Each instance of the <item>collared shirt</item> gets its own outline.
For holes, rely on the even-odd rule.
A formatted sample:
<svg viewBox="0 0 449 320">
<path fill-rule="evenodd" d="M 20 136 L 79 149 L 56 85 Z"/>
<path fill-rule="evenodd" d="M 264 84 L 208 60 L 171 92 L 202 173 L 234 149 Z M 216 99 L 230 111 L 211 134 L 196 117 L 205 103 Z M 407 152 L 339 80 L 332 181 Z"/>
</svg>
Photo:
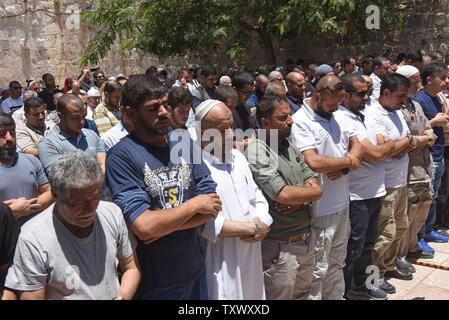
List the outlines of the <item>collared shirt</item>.
<svg viewBox="0 0 449 320">
<path fill-rule="evenodd" d="M 380 96 L 380 92 L 382 81 L 373 71 L 370 76 L 373 81 L 373 87 L 374 89 L 372 95 L 372 99 L 376 99 Z"/>
<path fill-rule="evenodd" d="M 287 93 L 286 98 L 286 99 L 290 106 L 291 111 L 291 115 L 293 115 L 301 108 L 302 102 L 301 100 L 297 99 L 291 95 Z"/>
<path fill-rule="evenodd" d="M 100 138 L 103 143 L 106 152 L 110 149 L 129 133 L 123 125 L 122 121 L 121 121 L 105 133 Z"/>
<path fill-rule="evenodd" d="M 208 152 L 203 151 L 203 159 L 210 171 L 212 179 L 217 183 L 216 191 L 222 203 L 222 209 L 215 219 L 208 220 L 201 228 L 201 236 L 208 240 L 205 251 L 206 259 L 206 271 L 208 287 L 208 299 L 215 300 L 258 300 L 265 299 L 264 278 L 262 266 L 261 247 L 261 242 L 251 243 L 244 242 L 238 237 L 231 237 L 221 238 L 219 235 L 226 220 L 238 222 L 251 222 L 257 217 L 269 227 L 273 221 L 268 212 L 268 204 L 262 193 L 254 181 L 246 159 L 238 150 L 232 149 L 230 163 L 224 164 Z"/>
<path fill-rule="evenodd" d="M 376 100 L 372 100 L 372 104 L 370 108 L 366 109 L 366 116 L 372 119 L 374 122 L 376 134 L 381 134 L 388 137 L 394 141 L 398 140 L 407 136 L 410 131 L 409 130 L 401 111 L 397 110 L 391 112 L 387 110 Z M 388 159 L 384 160 L 385 176 L 385 188 L 398 188 L 407 185 L 407 177 L 409 157 L 407 153 L 405 156 L 400 159 Z"/>
<path fill-rule="evenodd" d="M 51 131 L 55 125 L 55 123 L 50 121 L 46 121 L 43 127 L 39 129 L 32 126 L 27 122 L 24 124 L 18 124 L 16 131 L 16 141 L 18 148 L 19 146 L 20 151 L 24 152 L 30 148 L 37 148 L 39 141 Z"/>
<path fill-rule="evenodd" d="M 97 107 L 93 115 L 93 119 L 96 125 L 100 136 L 119 123 L 121 118 L 121 113 L 118 106 L 117 107 L 113 107 L 105 104 L 103 100 Z"/>
<path fill-rule="evenodd" d="M 39 157 L 44 167 L 45 171 L 47 171 L 56 159 L 62 154 L 81 150 L 86 152 L 96 158 L 98 154 L 104 154 L 105 152 L 103 145 L 98 135 L 94 131 L 83 128 L 76 138 L 69 135 L 60 129 L 59 125 L 56 125 L 50 133 L 42 139 L 38 145 Z"/>
<path fill-rule="evenodd" d="M 292 116 L 294 122 L 290 138 L 293 143 L 298 147 L 301 152 L 308 150 L 315 150 L 320 155 L 332 158 L 344 158 L 349 151 L 349 141 L 351 137 L 356 135 L 353 130 L 338 113 L 333 115 L 329 120 L 320 116 L 311 109 L 308 104 L 311 98 L 304 100 L 302 108 Z M 341 211 L 349 206 L 349 176 L 345 175 L 336 180 L 330 180 L 325 173 L 318 173 L 318 179 L 323 191 L 322 197 L 318 200 L 313 202 L 314 216 L 323 216 Z"/>
<path fill-rule="evenodd" d="M 363 200 L 377 198 L 385 195 L 386 193 L 384 181 L 384 176 L 385 174 L 383 160 L 374 164 L 364 161 L 356 170 L 349 173 L 349 183 L 350 201 Z M 338 112 L 347 122 L 348 125 L 352 127 L 359 141 L 367 139 L 375 146 L 377 145 L 377 137 L 373 122 L 363 114 L 361 113 L 356 114 L 341 105 L 340 106 Z"/>
<path fill-rule="evenodd" d="M 271 147 L 264 141 L 257 139 L 249 144 L 246 150 L 246 156 L 255 181 L 258 183 L 269 204 L 269 211 L 274 220 L 269 233 L 270 236 L 278 238 L 288 238 L 297 236 L 310 231 L 311 213 L 310 203 L 303 205 L 291 213 L 287 215 L 275 209 L 275 199 L 284 187 L 288 185 L 302 187 L 309 180 L 318 176 L 306 165 L 303 156 L 295 145 L 288 140 L 284 140 L 279 147 L 271 143 Z"/>
<path fill-rule="evenodd" d="M 430 182 L 432 178 L 432 158 L 428 147 L 425 147 L 422 151 L 414 155 L 409 155 L 408 178 L 408 184 L 427 182 Z M 432 128 L 429 121 L 425 115 L 420 104 L 415 101 L 409 101 L 407 104 L 403 105 L 401 110 L 410 131 L 411 135 L 422 136 L 427 131 L 433 132 Z"/>
</svg>

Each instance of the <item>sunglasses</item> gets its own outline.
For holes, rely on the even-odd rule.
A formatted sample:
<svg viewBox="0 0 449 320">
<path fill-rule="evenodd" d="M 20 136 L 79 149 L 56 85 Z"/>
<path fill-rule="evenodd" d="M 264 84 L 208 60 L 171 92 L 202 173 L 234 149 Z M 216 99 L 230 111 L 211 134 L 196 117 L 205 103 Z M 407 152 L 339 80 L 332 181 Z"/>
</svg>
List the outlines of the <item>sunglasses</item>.
<svg viewBox="0 0 449 320">
<path fill-rule="evenodd" d="M 23 88 L 19 86 L 16 87 L 12 87 L 13 90 L 20 90 Z"/>
<path fill-rule="evenodd" d="M 354 91 L 348 91 L 348 93 L 355 95 L 361 98 L 365 97 L 365 95 L 367 95 L 369 91 L 369 90 L 365 91 L 358 92 Z"/>
</svg>

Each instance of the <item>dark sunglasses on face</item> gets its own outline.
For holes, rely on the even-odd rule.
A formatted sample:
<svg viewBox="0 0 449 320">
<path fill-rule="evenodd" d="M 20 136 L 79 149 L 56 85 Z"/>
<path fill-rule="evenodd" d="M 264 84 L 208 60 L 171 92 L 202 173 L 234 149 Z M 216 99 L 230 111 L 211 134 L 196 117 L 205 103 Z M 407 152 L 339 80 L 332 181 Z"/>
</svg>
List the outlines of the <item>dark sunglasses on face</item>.
<svg viewBox="0 0 449 320">
<path fill-rule="evenodd" d="M 245 96 L 250 96 L 252 93 L 252 91 L 240 90 L 238 91 L 242 92 Z"/>
<path fill-rule="evenodd" d="M 369 90 L 365 91 L 358 92 L 354 91 L 348 91 L 348 93 L 355 95 L 361 98 L 362 98 L 366 95 L 368 94 Z"/>
</svg>

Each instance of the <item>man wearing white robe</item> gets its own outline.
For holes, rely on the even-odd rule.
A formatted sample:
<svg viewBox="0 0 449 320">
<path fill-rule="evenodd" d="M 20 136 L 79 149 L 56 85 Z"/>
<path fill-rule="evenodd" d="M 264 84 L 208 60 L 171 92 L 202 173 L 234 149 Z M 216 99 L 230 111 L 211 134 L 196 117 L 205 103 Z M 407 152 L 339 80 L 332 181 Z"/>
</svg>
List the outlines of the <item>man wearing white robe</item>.
<svg viewBox="0 0 449 320">
<path fill-rule="evenodd" d="M 264 276 L 262 267 L 261 246 L 261 241 L 269 231 L 272 219 L 268 212 L 268 204 L 262 193 L 254 181 L 246 159 L 243 154 L 232 148 L 232 114 L 227 106 L 218 101 L 208 100 L 199 105 L 196 112 L 196 120 L 202 122 L 198 132 L 204 133 L 208 129 L 216 129 L 216 133 L 220 133 L 221 139 L 216 139 L 211 143 L 202 141 L 204 161 L 210 170 L 212 177 L 217 184 L 217 192 L 222 202 L 222 209 L 215 218 L 208 221 L 202 228 L 201 235 L 206 241 L 205 253 L 206 257 L 206 269 L 208 288 L 208 298 L 214 300 L 256 300 L 265 299 Z"/>
</svg>

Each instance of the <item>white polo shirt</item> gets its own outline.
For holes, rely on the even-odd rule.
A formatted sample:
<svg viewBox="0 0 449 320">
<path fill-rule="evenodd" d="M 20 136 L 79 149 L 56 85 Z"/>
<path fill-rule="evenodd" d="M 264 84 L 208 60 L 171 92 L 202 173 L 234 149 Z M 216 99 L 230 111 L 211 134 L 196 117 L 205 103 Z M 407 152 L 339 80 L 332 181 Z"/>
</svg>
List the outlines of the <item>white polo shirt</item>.
<svg viewBox="0 0 449 320">
<path fill-rule="evenodd" d="M 355 135 L 351 127 L 344 123 L 345 119 L 337 114 L 333 115 L 330 120 L 325 119 L 317 114 L 307 105 L 311 98 L 304 100 L 302 108 L 295 113 L 292 117 L 294 121 L 290 138 L 293 143 L 303 152 L 310 149 L 315 149 L 318 154 L 332 158 L 344 158 L 349 150 L 349 138 Z M 313 211 L 315 216 L 323 216 L 341 211 L 349 206 L 349 178 L 347 174 L 338 179 L 333 181 L 328 178 L 326 174 L 318 173 L 318 179 L 323 191 L 322 197 L 317 201 L 313 201 Z"/>
<path fill-rule="evenodd" d="M 385 174 L 383 160 L 374 164 L 365 161 L 356 170 L 349 173 L 349 183 L 350 201 L 363 200 L 377 198 L 385 195 L 386 193 L 384 181 Z M 340 106 L 337 112 L 341 117 L 345 119 L 347 124 L 354 129 L 355 134 L 360 141 L 367 139 L 374 145 L 377 145 L 377 140 L 375 127 L 373 121 L 366 117 L 363 122 L 361 117 L 355 114 L 343 106 Z"/>
<path fill-rule="evenodd" d="M 395 141 L 404 137 L 410 132 L 406 122 L 401 111 L 396 110 L 391 112 L 382 107 L 377 100 L 372 100 L 371 107 L 366 109 L 366 117 L 371 119 L 375 126 L 376 134 L 381 134 L 386 136 Z M 398 188 L 407 184 L 407 178 L 409 157 L 407 153 L 402 159 L 390 159 L 384 160 L 385 176 L 385 188 Z"/>
</svg>

